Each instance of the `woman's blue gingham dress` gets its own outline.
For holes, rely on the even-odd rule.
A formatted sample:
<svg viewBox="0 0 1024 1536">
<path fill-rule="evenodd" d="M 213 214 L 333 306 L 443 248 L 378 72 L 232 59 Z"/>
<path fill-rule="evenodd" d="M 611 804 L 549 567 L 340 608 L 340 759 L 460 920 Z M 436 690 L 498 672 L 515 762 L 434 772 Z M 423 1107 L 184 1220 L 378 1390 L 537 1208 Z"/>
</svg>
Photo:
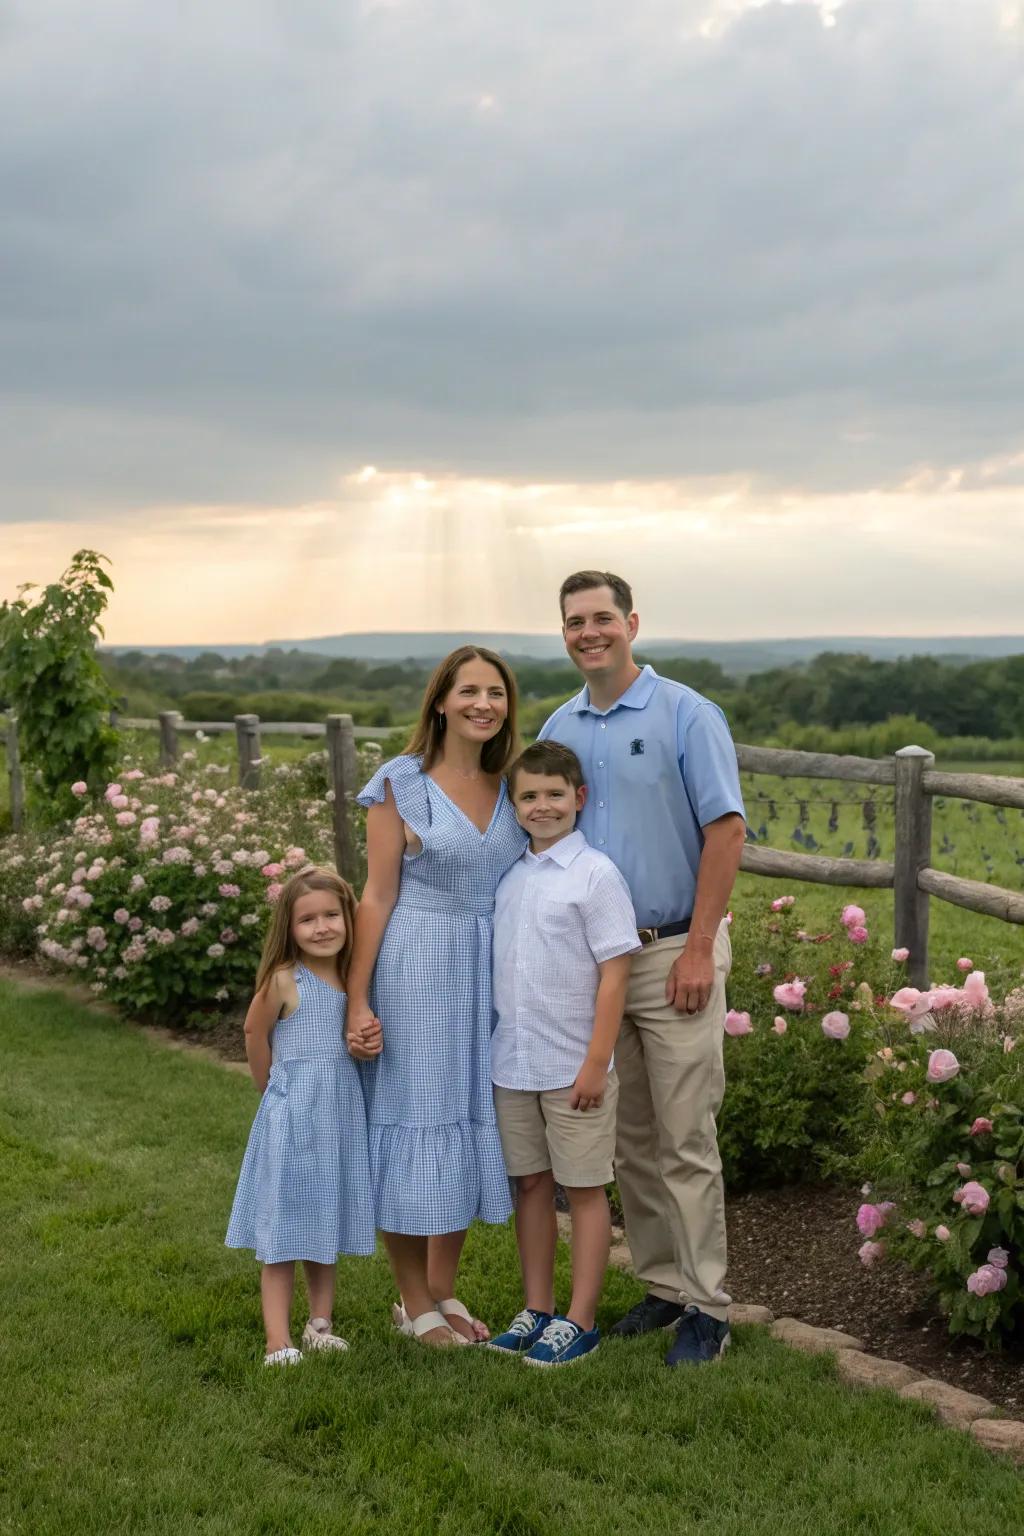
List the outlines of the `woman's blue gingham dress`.
<svg viewBox="0 0 1024 1536">
<path fill-rule="evenodd" d="M 474 1218 L 502 1224 L 510 1214 L 509 1188 L 495 1119 L 490 1073 L 492 916 L 497 882 L 521 854 L 525 843 L 503 783 L 490 825 L 483 834 L 421 769 L 421 759 L 403 755 L 382 766 L 357 798 L 364 807 L 384 802 L 386 780 L 391 784 L 399 813 L 424 845 L 421 853 L 404 857 L 398 898 L 382 940 L 374 976 L 372 1004 L 383 1026 L 383 1053 L 364 1068 L 369 1112 L 370 1163 L 377 1226 L 380 1230 L 413 1235 L 443 1234 L 465 1229 Z"/>
<path fill-rule="evenodd" d="M 297 1260 L 334 1264 L 338 1253 L 372 1255 L 376 1246 L 371 1196 L 365 1106 L 358 1066 L 349 1054 L 344 1036 L 346 997 L 300 964 L 294 968 L 299 1005 L 295 1012 L 277 1022 L 272 1033 L 272 1070 L 252 1127 L 241 1170 L 226 1238 L 227 1247 L 254 1249 L 258 1260 L 269 1263 Z"/>
</svg>

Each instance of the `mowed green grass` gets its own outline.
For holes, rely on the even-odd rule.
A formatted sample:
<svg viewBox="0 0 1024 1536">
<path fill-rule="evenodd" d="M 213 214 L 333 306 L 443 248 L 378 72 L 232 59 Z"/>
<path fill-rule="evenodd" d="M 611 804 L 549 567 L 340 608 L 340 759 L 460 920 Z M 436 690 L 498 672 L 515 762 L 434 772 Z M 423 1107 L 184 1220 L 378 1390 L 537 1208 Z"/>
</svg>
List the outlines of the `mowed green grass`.
<svg viewBox="0 0 1024 1536">
<path fill-rule="evenodd" d="M 742 784 L 749 825 L 764 846 L 836 856 L 892 858 L 894 844 L 892 790 L 884 786 L 874 789 L 875 819 L 872 829 L 865 824 L 863 806 L 870 787 L 816 780 L 783 779 L 743 773 Z M 1013 890 L 1024 888 L 1024 811 L 937 797 L 933 802 L 932 862 L 939 869 Z M 1024 927 L 959 908 L 933 897 L 930 902 L 930 970 L 933 980 L 956 980 L 956 958 L 970 956 L 1000 993 L 1020 984 L 1024 958 Z M 773 895 L 788 894 L 798 897 L 800 925 L 812 932 L 834 929 L 843 904 L 854 901 L 866 910 L 871 930 L 883 949 L 893 947 L 893 900 L 891 891 L 833 887 L 741 875 L 732 902 L 735 916 L 755 921 Z M 1020 771 L 1020 765 L 942 764 L 949 771 Z M 806 803 L 806 821 L 801 821 L 800 802 Z M 838 811 L 833 820 L 833 796 Z"/>
<path fill-rule="evenodd" d="M 170 1051 L 123 1024 L 45 993 L 0 984 L 0 1217 L 0 1377 L 4 1384 L 0 1450 L 0 1531 L 46 1536 L 130 1533 L 516 1533 L 712 1532 L 717 1536 L 820 1536 L 822 1532 L 986 1536 L 1024 1523 L 1024 1481 L 962 1436 L 939 1427 L 921 1407 L 840 1386 L 828 1361 L 791 1354 L 758 1330 L 740 1330 L 722 1366 L 671 1373 L 660 1363 L 664 1339 L 604 1343 L 597 1357 L 573 1370 L 545 1375 L 481 1350 L 432 1353 L 391 1335 L 385 1319 L 392 1291 L 382 1259 L 341 1263 L 337 1318 L 353 1347 L 344 1359 L 313 1358 L 291 1371 L 263 1371 L 255 1264 L 221 1245 L 234 1182 L 256 1098 L 248 1081 L 203 1060 Z M 509 1318 L 519 1302 L 512 1232 L 485 1228 L 470 1234 L 462 1292 L 492 1323 Z M 635 1281 L 611 1274 L 601 1320 L 605 1325 L 638 1294 Z"/>
</svg>

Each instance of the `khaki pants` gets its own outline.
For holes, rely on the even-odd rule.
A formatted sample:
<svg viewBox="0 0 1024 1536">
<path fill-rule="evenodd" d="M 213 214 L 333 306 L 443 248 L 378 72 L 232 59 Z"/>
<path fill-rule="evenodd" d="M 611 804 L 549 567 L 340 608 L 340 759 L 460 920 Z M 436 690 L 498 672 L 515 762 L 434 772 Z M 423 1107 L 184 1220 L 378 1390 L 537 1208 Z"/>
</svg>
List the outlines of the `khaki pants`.
<svg viewBox="0 0 1024 1536">
<path fill-rule="evenodd" d="M 714 945 L 715 978 L 707 1007 L 697 1015 L 678 1013 L 665 999 L 665 983 L 672 964 L 685 947 L 686 935 L 659 941 L 634 955 L 621 1033 L 614 1052 L 619 1083 L 616 1172 L 635 1272 L 652 1294 L 668 1300 L 692 1303 L 713 1317 L 725 1320 L 730 1299 L 725 1289 L 726 1253 L 724 1195 L 715 1121 L 724 1093 L 723 1030 L 726 1009 L 725 987 L 732 960 L 727 924 L 721 923 Z"/>
</svg>

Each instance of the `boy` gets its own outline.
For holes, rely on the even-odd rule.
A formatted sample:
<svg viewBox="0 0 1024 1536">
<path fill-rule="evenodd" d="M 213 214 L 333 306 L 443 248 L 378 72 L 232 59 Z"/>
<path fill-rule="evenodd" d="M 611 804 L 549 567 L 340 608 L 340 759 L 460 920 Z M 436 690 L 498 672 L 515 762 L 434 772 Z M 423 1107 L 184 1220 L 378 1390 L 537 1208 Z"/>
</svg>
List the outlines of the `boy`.
<svg viewBox="0 0 1024 1536">
<path fill-rule="evenodd" d="M 519 823 L 530 836 L 530 846 L 498 885 L 494 929 L 494 1001 L 497 1023 L 492 1039 L 492 1072 L 498 1123 L 507 1170 L 517 1180 L 516 1225 L 526 1306 L 490 1347 L 539 1366 L 569 1365 L 591 1353 L 600 1341 L 594 1318 L 610 1248 L 610 1214 L 604 1187 L 612 1178 L 617 1086 L 611 1058 L 622 1017 L 632 953 L 641 948 L 626 881 L 606 856 L 589 846 L 574 824 L 587 796 L 579 760 L 569 748 L 553 742 L 537 743 L 523 751 L 508 771 L 509 791 Z M 567 1190 L 572 1222 L 572 1298 L 567 1315 L 555 1313 L 553 1286 L 557 1232 L 554 1201 L 555 1180 Z"/>
</svg>

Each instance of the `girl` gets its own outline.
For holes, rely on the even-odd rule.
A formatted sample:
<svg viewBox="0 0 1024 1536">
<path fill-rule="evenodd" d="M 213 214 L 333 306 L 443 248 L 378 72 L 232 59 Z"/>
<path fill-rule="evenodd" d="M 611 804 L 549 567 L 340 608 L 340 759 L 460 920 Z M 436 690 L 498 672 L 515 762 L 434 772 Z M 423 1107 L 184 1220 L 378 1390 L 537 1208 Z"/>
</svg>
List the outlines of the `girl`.
<svg viewBox="0 0 1024 1536">
<path fill-rule="evenodd" d="M 396 1325 L 435 1346 L 488 1338 L 487 1330 L 455 1296 L 455 1276 L 466 1229 L 473 1217 L 502 1224 L 510 1215 L 509 1188 L 496 1125 L 490 1079 L 491 933 L 496 883 L 521 854 L 525 839 L 514 815 L 502 776 L 515 746 L 515 683 L 506 663 L 492 651 L 466 645 L 442 660 L 427 687 L 420 720 L 406 753 L 383 765 L 357 798 L 367 808 L 367 882 L 359 911 L 350 977 L 349 1048 L 377 1058 L 366 1069 L 371 1166 L 377 1227 L 381 1229 L 403 1304 L 394 1309 Z"/>
<path fill-rule="evenodd" d="M 345 1040 L 347 970 L 352 948 L 356 902 L 351 887 L 332 870 L 307 864 L 286 882 L 274 912 L 256 979 L 256 992 L 245 1019 L 246 1052 L 252 1077 L 263 1095 L 250 1133 L 226 1237 L 226 1246 L 253 1249 L 262 1265 L 261 1291 L 268 1366 L 298 1363 L 303 1354 L 291 1344 L 290 1319 L 296 1260 L 303 1260 L 311 1314 L 302 1336 L 303 1349 L 344 1350 L 348 1345 L 331 1328 L 337 1253 L 372 1254 L 375 1247 L 373 1213 L 370 1199 L 365 1106 L 357 1068 Z"/>
</svg>

